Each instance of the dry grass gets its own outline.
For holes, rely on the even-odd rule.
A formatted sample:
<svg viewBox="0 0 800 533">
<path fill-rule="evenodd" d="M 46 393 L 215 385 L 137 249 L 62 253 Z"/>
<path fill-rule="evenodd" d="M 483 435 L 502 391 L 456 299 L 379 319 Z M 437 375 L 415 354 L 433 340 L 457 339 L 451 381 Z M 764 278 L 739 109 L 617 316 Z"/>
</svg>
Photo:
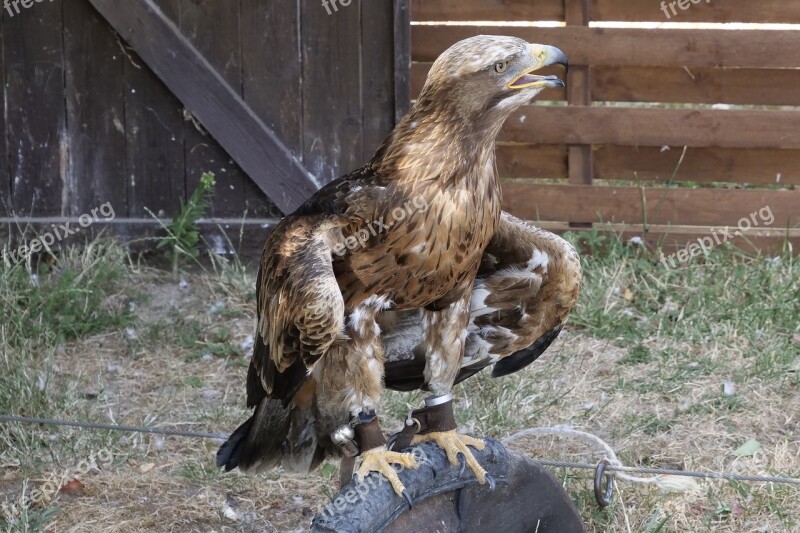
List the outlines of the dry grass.
<svg viewBox="0 0 800 533">
<path fill-rule="evenodd" d="M 722 252 L 704 264 L 669 272 L 623 244 L 589 241 L 586 290 L 569 329 L 539 362 L 519 374 L 498 381 L 482 375 L 459 387 L 457 415 L 465 430 L 502 437 L 528 427 L 566 425 L 596 434 L 612 445 L 625 464 L 689 469 L 800 476 L 800 355 L 797 275 L 792 261 L 769 265 Z M 240 266 L 215 263 L 218 268 L 187 275 L 184 289 L 164 272 L 132 264 L 112 247 L 100 264 L 75 260 L 75 268 L 106 268 L 118 274 L 83 285 L 98 296 L 104 313 L 91 315 L 95 326 L 75 334 L 44 326 L 36 335 L 4 332 L 5 387 L 15 386 L 15 393 L 0 397 L 0 411 L 218 432 L 231 431 L 245 416 L 243 386 L 253 319 L 253 279 Z M 90 531 L 302 531 L 334 490 L 335 468 L 328 466 L 306 477 L 277 472 L 255 477 L 221 473 L 213 466 L 217 441 L 33 427 L 0 426 L 0 501 L 10 501 L 42 484 L 51 472 L 69 478 L 82 460 L 102 449 L 111 450 L 114 459 L 79 476 L 83 486 L 76 495 L 63 494 L 45 505 L 33 506 L 14 530 Z M 556 470 L 581 510 L 590 531 L 800 531 L 800 488 L 766 484 L 701 482 L 689 491 L 664 493 L 652 486 L 621 483 L 615 503 L 605 512 L 594 505 L 588 472 Z M 516 442 L 512 448 L 532 456 L 594 462 L 602 453 L 573 438 L 539 437 Z M 418 407 L 421 395 L 387 394 L 384 415 L 398 421 L 408 407 Z M 733 451 L 752 437 L 762 444 L 756 454 L 739 457 Z M 21 287 L 2 281 L 0 303 Z"/>
</svg>

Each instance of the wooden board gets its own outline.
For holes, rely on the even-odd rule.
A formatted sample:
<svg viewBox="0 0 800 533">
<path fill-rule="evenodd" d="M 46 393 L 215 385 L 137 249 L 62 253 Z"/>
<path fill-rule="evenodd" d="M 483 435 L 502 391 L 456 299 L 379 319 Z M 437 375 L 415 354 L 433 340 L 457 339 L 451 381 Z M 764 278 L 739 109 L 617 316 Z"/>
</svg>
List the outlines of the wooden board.
<svg viewBox="0 0 800 533">
<path fill-rule="evenodd" d="M 395 76 L 394 80 L 395 104 L 395 124 L 399 123 L 410 108 L 411 98 L 410 90 L 411 62 L 411 17 L 409 0 L 393 0 L 394 8 L 394 31 L 393 48 Z"/>
<path fill-rule="evenodd" d="M 151 0 L 140 0 L 121 3 L 111 0 L 89 0 L 122 36 L 135 47 L 138 53 L 187 107 L 261 188 L 269 195 L 282 210 L 290 211 L 303 202 L 316 188 L 316 182 L 276 136 L 253 112 L 208 62 Z"/>
<path fill-rule="evenodd" d="M 295 158 L 301 161 L 303 156 L 302 115 L 302 66 L 300 46 L 300 21 L 299 0 L 285 0 L 281 2 L 265 2 L 261 0 L 241 0 L 242 94 L 244 100 L 253 111 L 283 142 Z M 257 191 L 247 188 L 247 203 L 249 216 L 261 217 L 278 215 L 278 211 L 269 205 Z"/>
<path fill-rule="evenodd" d="M 669 19 L 662 9 L 660 1 L 650 0 L 589 0 L 592 20 L 601 21 L 616 21 L 693 22 L 708 22 L 729 23 L 733 22 L 752 23 L 779 23 L 800 24 L 800 3 L 786 0 L 731 0 L 691 3 L 685 11 L 675 5 L 676 16 L 670 8 L 667 12 Z M 667 0 L 668 5 L 673 0 Z"/>
<path fill-rule="evenodd" d="M 763 105 L 800 106 L 800 69 L 774 69 L 770 70 L 727 68 L 697 68 L 625 67 L 600 66 L 592 69 L 593 83 L 592 96 L 594 101 L 663 102 L 673 103 Z"/>
<path fill-rule="evenodd" d="M 566 179 L 568 174 L 568 148 L 564 145 L 531 145 L 499 143 L 496 148 L 497 163 L 499 175 L 504 178 Z"/>
<path fill-rule="evenodd" d="M 417 21 L 494 21 L 529 20 L 533 21 L 550 20 L 558 20 L 563 21 L 565 16 L 563 0 L 487 0 L 411 0 L 412 20 Z"/>
<path fill-rule="evenodd" d="M 784 191 L 755 190 L 685 189 L 672 189 L 570 185 L 539 185 L 515 182 L 504 182 L 503 187 L 505 209 L 519 217 L 534 220 L 586 223 L 591 222 L 607 222 L 637 224 L 645 221 L 652 224 L 664 224 L 733 226 L 740 220 L 765 207 L 769 207 L 775 216 L 773 228 L 800 227 L 800 190 Z"/>
<path fill-rule="evenodd" d="M 7 118 L 5 108 L 2 113 L 4 119 L 0 121 L 0 169 L 4 169 L 0 173 L 0 217 L 7 217 L 11 216 L 12 201 L 11 197 L 12 183 L 11 173 L 7 171 L 8 167 L 7 150 L 6 124 Z M 5 64 L 4 41 L 4 31 L 1 17 L 0 20 L 0 97 L 6 102 Z"/>
<path fill-rule="evenodd" d="M 327 183 L 363 164 L 361 85 L 357 82 L 362 76 L 360 67 L 361 53 L 361 0 L 356 0 L 347 6 L 341 5 L 336 12 L 328 14 L 318 0 L 301 0 L 302 54 L 303 92 L 303 159 L 306 166 L 319 180 L 321 184 Z"/>
<path fill-rule="evenodd" d="M 386 50 L 393 50 L 394 30 L 394 7 L 390 1 L 376 2 L 372 0 L 364 0 L 361 4 L 361 57 L 362 71 L 361 75 L 362 105 L 361 117 L 362 131 L 362 150 L 360 161 L 354 164 L 358 166 L 370 160 L 381 143 L 391 131 L 394 125 L 394 113 L 387 113 L 386 102 L 394 101 L 394 61 L 387 61 Z"/>
<path fill-rule="evenodd" d="M 279 219 L 220 219 L 199 221 L 198 226 L 205 242 L 212 244 L 218 253 L 227 253 L 235 251 L 243 256 L 257 257 L 270 230 Z M 634 236 L 642 237 L 651 249 L 663 247 L 665 251 L 676 250 L 720 230 L 719 226 L 682 226 L 648 225 L 646 232 L 640 225 L 599 223 L 594 226 L 599 233 L 613 234 L 627 240 Z M 150 251 L 163 233 L 162 225 L 149 218 L 139 219 L 118 218 L 111 222 L 99 222 L 91 226 L 80 239 L 92 239 L 100 235 L 107 238 L 116 238 L 129 245 L 132 251 Z M 760 228 L 734 238 L 731 242 L 745 252 L 782 253 L 785 241 L 791 243 L 795 252 L 800 248 L 800 229 L 773 228 L 769 229 Z M 16 218 L 0 218 L 0 228 L 15 228 L 13 232 L 0 232 L 0 250 L 4 245 L 16 246 L 24 235 L 31 239 L 50 228 L 51 224 L 62 224 L 68 221 L 73 225 L 77 225 L 77 219 L 56 217 L 41 218 L 20 217 Z M 558 234 L 576 230 L 566 223 L 552 222 L 533 222 L 538 226 Z M 23 235 L 18 234 L 17 227 L 25 229 Z M 69 244 L 77 244 L 82 241 L 71 240 Z M 234 246 L 229 250 L 228 240 Z"/>
<path fill-rule="evenodd" d="M 169 0 L 177 5 L 180 15 L 179 26 L 182 32 L 234 90 L 241 96 L 242 76 L 240 18 L 240 7 L 238 3 L 220 2 L 212 0 Z M 211 205 L 211 213 L 216 217 L 241 216 L 245 210 L 248 193 L 255 193 L 262 197 L 264 195 L 213 137 L 191 120 L 186 120 L 184 125 L 187 195 L 195 190 L 203 173 L 209 171 L 214 172 L 217 182 L 216 193 Z"/>
<path fill-rule="evenodd" d="M 146 62 L 133 50 L 126 46 L 124 68 L 125 94 L 125 123 L 127 143 L 125 155 L 127 183 L 128 216 L 147 217 L 149 210 L 158 216 L 168 213 L 175 213 L 180 209 L 181 201 L 186 198 L 183 105 L 148 67 Z"/>
<path fill-rule="evenodd" d="M 800 69 L 773 69 L 768 71 L 755 69 L 701 68 L 623 67 L 600 66 L 592 68 L 592 101 L 653 102 L 707 104 L 770 105 L 800 106 Z M 411 94 L 415 99 L 421 90 L 432 62 L 415 62 L 412 66 Z M 543 92 L 536 100 L 566 100 L 566 89 L 552 89 Z M 764 83 L 764 79 L 769 79 L 769 83 Z"/>
<path fill-rule="evenodd" d="M 796 68 L 798 62 L 796 50 L 800 49 L 800 31 L 743 30 L 635 29 L 620 29 L 575 27 L 540 27 L 455 25 L 449 26 L 417 25 L 412 27 L 412 56 L 415 61 L 434 61 L 438 55 L 456 41 L 479 34 L 493 34 L 517 36 L 530 42 L 550 44 L 562 48 L 573 65 L 690 67 Z"/>
<path fill-rule="evenodd" d="M 607 145 L 595 147 L 595 179 L 615 180 L 622 179 L 667 182 L 678 168 L 674 181 L 679 182 L 689 181 L 702 183 L 717 182 L 727 182 L 765 186 L 786 187 L 800 185 L 800 150 L 767 150 L 712 148 L 692 148 L 687 150 L 682 164 L 677 168 L 684 149 L 679 145 L 666 150 L 660 147 L 636 147 Z"/>
<path fill-rule="evenodd" d="M 657 0 L 588 0 L 590 19 L 596 21 L 716 22 L 781 23 L 800 23 L 800 3 L 784 0 L 728 0 L 722 1 L 714 0 L 709 4 L 701 2 L 684 11 L 679 9 L 676 17 L 670 10 L 668 20 Z M 522 20 L 530 21 L 553 20 L 564 20 L 563 0 L 443 0 L 439 1 L 423 0 L 414 0 L 412 13 L 415 21 L 499 21 Z"/>
<path fill-rule="evenodd" d="M 88 2 L 76 2 L 64 11 L 64 54 L 66 70 L 65 85 L 67 116 L 69 190 L 68 195 L 69 215 L 78 216 L 108 202 L 124 216 L 127 212 L 126 161 L 125 64 L 126 58 L 115 34 Z"/>
<path fill-rule="evenodd" d="M 800 149 L 800 111 L 778 111 L 661 109 L 569 106 L 571 107 L 527 106 L 516 112 L 508 120 L 500 136 L 501 141 L 541 144 L 611 144 L 633 146 L 676 146 L 741 148 Z"/>
<path fill-rule="evenodd" d="M 69 185 L 67 149 L 66 114 L 64 95 L 64 53 L 62 33 L 53 29 L 63 26 L 61 3 L 44 2 L 36 5 L 36 9 L 22 9 L 13 17 L 3 16 L 3 38 L 5 66 L 5 123 L 8 159 L 7 166 L 11 181 L 11 204 L 14 211 L 21 215 L 33 213 L 56 216 L 67 214 L 70 208 L 65 200 Z"/>
<path fill-rule="evenodd" d="M 593 147 L 595 179 L 604 180 L 633 180 L 667 182 L 678 169 L 673 182 L 696 182 L 700 183 L 725 182 L 767 186 L 786 187 L 800 184 L 800 150 L 750 150 L 718 148 L 690 148 L 679 168 L 677 167 L 684 149 L 679 146 L 668 148 L 602 145 Z M 566 145 L 531 145 L 500 143 L 497 147 L 497 165 L 502 178 L 567 179 Z"/>
</svg>

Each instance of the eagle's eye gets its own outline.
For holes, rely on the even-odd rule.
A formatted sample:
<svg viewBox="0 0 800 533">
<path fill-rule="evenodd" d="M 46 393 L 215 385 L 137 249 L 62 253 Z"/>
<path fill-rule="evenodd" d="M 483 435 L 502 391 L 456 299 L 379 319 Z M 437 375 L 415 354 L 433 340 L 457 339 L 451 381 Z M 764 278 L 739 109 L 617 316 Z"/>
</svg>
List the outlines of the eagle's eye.
<svg viewBox="0 0 800 533">
<path fill-rule="evenodd" d="M 495 72 L 499 73 L 503 73 L 507 68 L 509 63 L 508 61 L 501 61 L 496 63 L 495 62 L 494 68 Z"/>
</svg>

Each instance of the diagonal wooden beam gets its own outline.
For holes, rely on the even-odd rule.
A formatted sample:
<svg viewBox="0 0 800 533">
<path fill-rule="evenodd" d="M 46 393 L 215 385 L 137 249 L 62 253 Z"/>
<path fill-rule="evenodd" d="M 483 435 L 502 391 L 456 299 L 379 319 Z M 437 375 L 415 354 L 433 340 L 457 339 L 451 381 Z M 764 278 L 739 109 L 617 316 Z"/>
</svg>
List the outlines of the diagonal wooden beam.
<svg viewBox="0 0 800 533">
<path fill-rule="evenodd" d="M 151 0 L 89 0 L 94 7 L 128 43 L 184 105 L 190 111 L 196 116 L 207 130 L 250 177 L 284 213 L 290 213 L 319 188 L 316 180 L 270 128 L 258 117 L 175 25 Z"/>
</svg>

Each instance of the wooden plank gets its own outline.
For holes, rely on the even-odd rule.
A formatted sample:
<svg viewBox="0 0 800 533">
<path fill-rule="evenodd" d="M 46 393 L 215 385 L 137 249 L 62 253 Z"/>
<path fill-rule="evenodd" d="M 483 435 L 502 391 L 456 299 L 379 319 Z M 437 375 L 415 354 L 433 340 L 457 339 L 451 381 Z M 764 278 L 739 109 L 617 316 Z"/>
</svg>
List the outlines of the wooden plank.
<svg viewBox="0 0 800 533">
<path fill-rule="evenodd" d="M 588 214 L 593 222 L 608 222 L 634 224 L 642 224 L 646 211 L 646 222 L 653 224 L 668 224 L 717 226 L 734 225 L 740 220 L 765 207 L 769 207 L 775 218 L 772 227 L 794 227 L 800 224 L 800 190 L 778 190 L 682 189 L 589 186 L 579 185 L 538 185 L 527 183 L 507 182 L 503 184 L 504 208 L 520 217 L 535 220 L 571 222 L 585 222 Z"/>
<path fill-rule="evenodd" d="M 276 136 L 254 113 L 168 18 L 149 0 L 139 0 L 120 3 L 113 0 L 89 0 L 161 78 L 173 92 L 240 165 L 276 203 L 281 210 L 290 211 L 302 203 L 316 188 L 316 182 Z"/>
<path fill-rule="evenodd" d="M 242 78 L 243 99 L 254 112 L 282 141 L 295 158 L 302 160 L 303 153 L 302 120 L 303 99 L 301 90 L 302 82 L 302 66 L 299 36 L 299 0 L 285 0 L 279 3 L 260 0 L 241 0 Z M 249 215 L 257 217 L 276 216 L 279 211 L 255 191 L 248 189 L 247 200 Z"/>
<path fill-rule="evenodd" d="M 417 21 L 497 21 L 526 20 L 530 21 L 553 20 L 563 21 L 565 17 L 563 0 L 538 0 L 534 2 L 526 0 L 411 0 L 412 20 Z"/>
<path fill-rule="evenodd" d="M 127 47 L 124 61 L 126 150 L 125 155 L 127 182 L 128 216 L 147 216 L 148 209 L 157 215 L 172 214 L 179 210 L 181 200 L 186 197 L 183 105 L 148 67 L 146 62 L 134 51 Z"/>
<path fill-rule="evenodd" d="M 673 182 L 696 182 L 701 183 L 726 182 L 755 185 L 789 186 L 800 185 L 800 150 L 758 150 L 715 148 L 692 148 L 688 150 Z M 667 182 L 675 172 L 682 153 L 682 147 L 674 147 L 665 151 L 662 147 L 641 147 L 603 145 L 594 147 L 595 180 L 633 180 Z M 497 160 L 501 178 L 565 179 L 567 175 L 566 159 L 567 149 L 566 145 L 533 145 L 500 143 L 497 147 Z"/>
<path fill-rule="evenodd" d="M 3 106 L 1 113 L 3 118 L 0 121 L 0 217 L 10 217 L 12 208 L 12 199 L 11 195 L 12 187 L 12 176 L 8 169 L 6 126 L 8 119 L 6 106 Z M 4 24 L 0 16 L 0 96 L 3 102 L 7 102 L 6 92 L 5 73 Z"/>
<path fill-rule="evenodd" d="M 528 41 L 553 45 L 565 51 L 572 65 L 645 66 L 682 67 L 731 67 L 763 69 L 768 68 L 798 68 L 798 58 L 795 51 L 800 48 L 800 31 L 745 30 L 635 29 L 567 27 L 474 26 L 470 25 L 439 26 L 435 25 L 414 25 L 412 29 L 412 56 L 415 61 L 433 61 L 439 54 L 456 41 L 479 34 L 495 34 L 517 36 Z"/>
<path fill-rule="evenodd" d="M 411 23 L 410 0 L 393 0 L 394 6 L 394 60 L 395 78 L 394 82 L 395 100 L 395 123 L 399 123 L 409 110 L 411 103 L 410 83 L 411 69 Z"/>
<path fill-rule="evenodd" d="M 594 101 L 629 101 L 683 103 L 800 106 L 800 69 L 777 69 L 768 71 L 755 69 L 701 68 L 623 67 L 602 66 L 593 68 L 593 84 L 592 93 Z"/>
<path fill-rule="evenodd" d="M 262 249 L 265 237 L 279 219 L 215 219 L 211 220 L 203 219 L 197 223 L 204 242 L 210 244 L 217 253 L 235 253 L 246 258 L 257 258 Z M 617 224 L 595 224 L 595 228 L 599 233 L 610 233 L 612 238 L 621 237 L 625 242 L 634 236 L 642 238 L 650 250 L 663 249 L 666 254 L 719 231 L 720 227 L 649 225 L 645 232 L 641 226 Z M 164 232 L 158 222 L 151 219 L 136 219 L 118 218 L 111 222 L 99 222 L 90 227 L 82 239 L 91 239 L 101 234 L 105 237 L 111 237 L 129 245 L 133 252 L 150 252 Z M 743 251 L 751 253 L 759 251 L 763 254 L 781 253 L 787 238 L 795 251 L 800 250 L 800 229 L 773 228 L 754 229 L 743 236 L 735 237 L 731 242 Z M 76 218 L 0 218 L 0 228 L 22 227 L 26 230 L 25 237 L 32 238 L 49 229 L 51 224 L 78 223 Z M 558 234 L 576 230 L 567 224 L 542 222 L 536 225 Z M 0 248 L 6 245 L 16 246 L 22 237 L 17 231 L 10 233 L 0 232 Z M 232 250 L 228 243 L 229 239 L 233 245 Z M 82 242 L 72 240 L 70 244 Z"/>
<path fill-rule="evenodd" d="M 115 36 L 106 23 L 88 2 L 81 1 L 64 10 L 64 53 L 66 72 L 65 79 L 69 152 L 69 181 L 71 185 L 68 192 L 69 215 L 78 216 L 108 202 L 121 213 L 127 213 L 127 188 L 119 185 L 126 182 L 125 84 L 124 65 L 125 57 Z"/>
<path fill-rule="evenodd" d="M 377 2 L 366 0 L 361 3 L 361 64 L 362 78 L 361 82 L 362 100 L 361 120 L 362 126 L 362 150 L 360 165 L 370 160 L 379 146 L 391 131 L 395 123 L 394 86 L 395 82 L 394 29 L 394 2 Z"/>
<path fill-rule="evenodd" d="M 201 239 L 199 247 L 212 250 L 221 255 L 237 254 L 247 258 L 258 258 L 263 248 L 265 239 L 271 229 L 278 223 L 279 219 L 208 218 L 197 221 Z M 157 242 L 166 235 L 162 225 L 168 224 L 172 219 L 132 218 L 119 217 L 112 220 L 101 220 L 82 230 L 80 234 L 58 243 L 53 247 L 54 251 L 60 250 L 62 246 L 78 246 L 100 236 L 117 240 L 129 246 L 132 252 L 154 252 Z M 62 225 L 70 222 L 72 228 L 79 226 L 77 217 L 24 217 L 4 218 L 0 217 L 0 228 L 15 228 L 12 232 L 0 232 L 0 251 L 5 244 L 14 247 L 21 243 L 25 237 L 29 240 L 51 230 L 51 224 Z"/>
<path fill-rule="evenodd" d="M 362 136 L 361 75 L 361 36 L 360 17 L 361 1 L 355 1 L 347 6 L 342 5 L 329 15 L 317 0 L 301 0 L 301 34 L 303 93 L 303 134 L 304 164 L 324 184 L 362 165 Z"/>
<path fill-rule="evenodd" d="M 674 146 L 785 149 L 800 149 L 800 111 L 701 110 L 693 109 L 646 109 L 642 108 L 525 106 L 510 117 L 499 137 L 503 141 L 545 144 L 611 144 L 633 146 Z"/>
<path fill-rule="evenodd" d="M 69 207 L 65 200 L 69 184 L 65 115 L 63 47 L 61 29 L 63 22 L 61 4 L 45 2 L 27 10 L 23 9 L 12 17 L 5 12 L 3 38 L 5 66 L 6 129 L 8 168 L 11 180 L 12 207 L 17 214 L 57 215 L 67 214 Z"/>
<path fill-rule="evenodd" d="M 667 182 L 678 168 L 674 182 L 729 182 L 742 184 L 782 186 L 800 185 L 800 150 L 761 150 L 714 148 L 688 148 L 682 164 L 678 166 L 683 149 L 679 145 L 666 151 L 659 147 L 636 147 L 607 145 L 595 147 L 595 178 L 609 180 L 624 179 Z"/>
<path fill-rule="evenodd" d="M 236 2 L 220 2 L 212 0 L 173 0 L 179 7 L 181 31 L 235 91 L 241 95 L 242 75 L 240 23 L 240 5 Z M 219 217 L 242 215 L 245 211 L 247 191 L 258 191 L 257 187 L 217 142 L 204 130 L 191 121 L 184 122 L 187 195 L 199 186 L 200 178 L 204 172 L 211 171 L 215 173 L 217 184 L 215 195 L 211 204 L 210 213 Z"/>
<path fill-rule="evenodd" d="M 675 2 L 674 10 L 668 6 L 674 1 L 667 0 L 667 12 L 664 11 L 659 1 L 638 2 L 627 0 L 590 0 L 592 19 L 596 21 L 636 21 L 673 22 L 764 23 L 800 23 L 800 3 L 781 0 L 760 0 L 756 2 L 749 0 L 732 0 L 690 3 L 688 9 L 682 9 Z M 688 2 L 682 2 L 685 6 Z"/>
<path fill-rule="evenodd" d="M 783 0 L 761 0 L 757 3 L 750 0 L 726 0 L 722 2 L 714 1 L 709 4 L 701 3 L 682 10 L 676 5 L 677 16 L 669 9 L 667 18 L 658 1 L 602 0 L 590 0 L 590 20 L 599 21 L 710 22 L 781 23 L 800 23 L 800 4 Z M 529 0 L 413 0 L 413 21 L 517 21 L 564 20 L 563 0 L 538 0 L 534 2 Z"/>
<path fill-rule="evenodd" d="M 653 102 L 719 104 L 800 106 L 800 69 L 774 69 L 770 70 L 723 68 L 699 68 L 625 67 L 600 66 L 592 68 L 592 101 Z M 432 62 L 416 62 L 412 64 L 411 79 L 411 94 L 415 97 L 419 95 Z M 552 89 L 543 92 L 536 100 L 566 100 L 566 89 Z M 767 84 L 763 83 L 765 78 L 771 81 Z"/>
<path fill-rule="evenodd" d="M 568 147 L 564 145 L 523 145 L 498 143 L 496 150 L 497 163 L 499 175 L 504 178 L 567 179 L 568 157 Z"/>
<path fill-rule="evenodd" d="M 588 144 L 573 144 L 568 147 L 568 176 L 570 184 L 581 185 L 591 185 L 594 173 L 592 147 Z M 592 106 L 592 77 L 590 67 L 586 65 L 578 65 L 570 68 L 567 75 L 567 101 L 570 106 Z M 586 27 L 589 23 L 589 15 L 588 0 L 565 0 L 565 18 L 567 26 L 577 26 Z M 585 223 L 590 223 L 592 219 L 587 219 Z"/>
</svg>

